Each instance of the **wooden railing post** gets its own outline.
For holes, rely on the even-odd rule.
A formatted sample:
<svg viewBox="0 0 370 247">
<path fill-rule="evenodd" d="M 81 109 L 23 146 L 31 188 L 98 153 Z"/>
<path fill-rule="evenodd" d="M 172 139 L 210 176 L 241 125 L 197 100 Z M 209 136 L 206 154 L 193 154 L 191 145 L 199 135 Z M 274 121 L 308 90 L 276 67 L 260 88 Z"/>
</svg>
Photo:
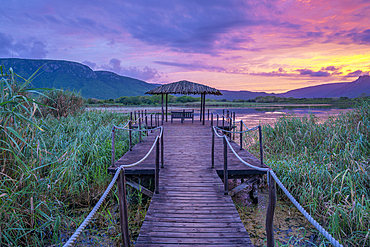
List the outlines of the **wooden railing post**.
<svg viewBox="0 0 370 247">
<path fill-rule="evenodd" d="M 159 139 L 158 137 L 156 144 L 156 152 L 155 169 L 155 194 L 159 194 Z"/>
<path fill-rule="evenodd" d="M 229 131 L 229 137 L 231 141 L 232 138 L 232 131 L 231 133 L 232 129 L 232 120 L 233 119 L 229 118 L 229 122 L 230 120 L 229 125 L 229 129 L 230 133 Z"/>
<path fill-rule="evenodd" d="M 111 165 L 114 166 L 115 160 L 115 128 L 113 125 L 112 130 L 112 154 L 111 161 Z"/>
<path fill-rule="evenodd" d="M 130 120 L 129 125 L 129 150 L 132 151 L 132 129 L 131 131 L 132 127 L 132 123 Z"/>
<path fill-rule="evenodd" d="M 259 125 L 259 137 L 260 151 L 260 155 L 261 165 L 262 165 L 264 161 L 263 158 L 264 160 L 263 153 L 263 149 L 262 136 L 262 132 L 261 125 Z"/>
<path fill-rule="evenodd" d="M 235 122 L 235 129 L 236 127 L 235 116 L 235 112 L 232 112 L 233 118 L 233 126 Z M 235 131 L 233 131 L 233 140 L 235 140 Z"/>
<path fill-rule="evenodd" d="M 132 119 L 133 115 L 132 117 L 132 112 L 130 112 L 130 121 L 134 120 Z"/>
<path fill-rule="evenodd" d="M 164 129 L 162 129 L 161 144 L 161 168 L 164 168 Z"/>
<path fill-rule="evenodd" d="M 223 118 L 222 122 L 223 120 L 223 130 L 225 127 L 225 116 L 224 115 L 222 116 Z"/>
<path fill-rule="evenodd" d="M 212 134 L 212 143 L 211 156 L 211 160 L 212 160 L 211 164 L 211 168 L 214 168 L 214 150 L 215 146 L 214 148 L 215 142 L 215 135 L 213 127 L 211 128 Z"/>
<path fill-rule="evenodd" d="M 217 114 L 217 127 L 219 127 L 219 114 Z"/>
<path fill-rule="evenodd" d="M 244 149 L 242 148 L 243 144 L 243 135 L 242 130 L 243 132 L 243 123 L 241 119 L 240 124 L 240 150 Z"/>
<path fill-rule="evenodd" d="M 140 132 L 141 128 L 141 118 L 139 117 L 138 129 L 139 131 L 138 130 L 139 134 L 139 142 L 143 141 L 142 140 L 141 131 Z"/>
<path fill-rule="evenodd" d="M 124 247 L 129 247 L 131 246 L 129 233 L 128 222 L 127 202 L 126 193 L 126 187 L 125 174 L 124 169 L 122 169 L 118 178 L 117 183 L 118 190 L 119 206 L 120 223 L 121 229 L 122 238 Z"/>
<path fill-rule="evenodd" d="M 145 128 L 147 129 L 146 132 L 147 137 L 148 135 L 148 128 L 149 130 L 148 126 L 148 122 L 146 112 L 145 115 L 145 126 L 146 124 Z"/>
<path fill-rule="evenodd" d="M 228 176 L 227 159 L 227 142 L 225 138 L 227 137 L 223 137 L 224 151 L 224 195 L 228 195 Z"/>
<path fill-rule="evenodd" d="M 213 125 L 213 113 L 211 113 L 211 128 Z"/>
<path fill-rule="evenodd" d="M 134 120 L 135 122 L 137 118 L 136 117 L 136 111 L 134 111 Z"/>
<path fill-rule="evenodd" d="M 208 108 L 208 121 L 210 117 L 210 110 Z"/>
<path fill-rule="evenodd" d="M 153 128 L 153 114 L 150 114 L 151 121 L 150 119 L 151 127 L 150 125 L 151 129 Z M 151 130 L 151 134 L 153 131 L 153 130 Z"/>
<path fill-rule="evenodd" d="M 270 173 L 266 173 L 269 177 L 269 199 L 266 216 L 266 229 L 267 243 L 267 247 L 274 247 L 275 245 L 274 239 L 273 220 L 276 202 L 276 186 L 274 178 L 272 177 Z"/>
</svg>

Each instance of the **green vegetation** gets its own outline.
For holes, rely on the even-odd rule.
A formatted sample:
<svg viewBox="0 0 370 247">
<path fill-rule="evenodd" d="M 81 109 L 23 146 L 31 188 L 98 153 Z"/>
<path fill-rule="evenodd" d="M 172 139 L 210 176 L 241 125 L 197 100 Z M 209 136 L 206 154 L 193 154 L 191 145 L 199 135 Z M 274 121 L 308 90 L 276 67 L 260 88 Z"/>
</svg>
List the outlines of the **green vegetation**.
<svg viewBox="0 0 370 247">
<path fill-rule="evenodd" d="M 273 168 L 280 179 L 293 195 L 306 209 L 317 220 L 337 239 L 346 246 L 370 246 L 370 240 L 369 232 L 370 226 L 370 106 L 369 101 L 362 101 L 356 109 L 347 113 L 343 113 L 334 118 L 331 118 L 322 124 L 318 124 L 314 115 L 302 118 L 291 116 L 281 118 L 273 126 L 267 125 L 263 127 L 263 138 L 266 163 Z M 250 146 L 257 156 L 259 151 L 257 142 Z M 280 195 L 285 198 L 281 190 Z"/>
<path fill-rule="evenodd" d="M 65 99 L 73 97 L 80 98 L 75 93 L 58 91 L 45 92 L 50 96 L 57 94 L 59 101 L 57 106 L 49 110 L 64 109 L 70 114 L 54 114 L 46 109 L 44 113 L 38 115 L 40 103 L 30 96 L 34 91 L 26 89 L 30 82 L 18 76 L 11 70 L 7 74 L 0 65 L 1 74 L 0 129 L 1 142 L 0 147 L 1 166 L 0 172 L 0 246 L 41 246 L 63 242 L 69 237 L 99 199 L 111 178 L 107 173 L 107 168 L 110 164 L 111 150 L 111 126 L 127 123 L 128 115 L 105 112 L 83 112 L 77 107 L 71 108 Z M 116 220 L 118 209 L 112 206 L 117 204 L 116 191 L 112 191 L 99 211 L 97 218 L 92 224 L 98 229 L 105 229 L 108 237 L 119 241 L 119 226 Z M 127 134 L 122 131 L 117 134 L 116 149 L 116 157 L 121 156 L 128 148 Z M 134 230 L 138 222 L 133 222 L 137 214 L 141 215 L 147 201 L 139 200 L 142 205 L 132 204 L 130 211 L 130 224 Z M 131 193 L 131 200 L 136 201 L 137 194 Z M 50 98 L 46 98 L 44 103 L 55 103 Z M 95 238 L 100 238 L 100 233 L 94 234 Z M 138 136 L 134 134 L 134 140 L 138 141 Z"/>
<path fill-rule="evenodd" d="M 157 85 L 144 82 L 144 81 L 123 76 L 118 75 L 112 72 L 104 71 L 94 71 L 87 66 L 80 63 L 60 60 L 45 60 L 29 59 L 7 58 L 0 58 L 0 64 L 8 68 L 11 67 L 16 70 L 19 75 L 25 78 L 29 78 L 35 70 L 39 70 L 39 73 L 32 80 L 31 85 L 36 88 L 55 88 L 81 92 L 82 96 L 85 98 L 95 98 L 102 99 L 117 98 L 123 96 L 131 96 L 144 95 L 144 93 L 156 87 Z"/>
</svg>

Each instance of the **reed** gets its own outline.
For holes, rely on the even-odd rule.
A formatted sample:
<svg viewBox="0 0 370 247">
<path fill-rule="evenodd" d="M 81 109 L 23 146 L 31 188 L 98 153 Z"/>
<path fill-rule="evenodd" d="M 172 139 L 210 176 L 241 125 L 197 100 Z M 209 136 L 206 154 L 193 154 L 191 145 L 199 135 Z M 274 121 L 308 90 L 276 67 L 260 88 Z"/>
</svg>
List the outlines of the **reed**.
<svg viewBox="0 0 370 247">
<path fill-rule="evenodd" d="M 129 116 L 115 113 L 90 111 L 73 114 L 65 114 L 54 117 L 52 113 L 40 118 L 36 116 L 42 105 L 39 99 L 33 97 L 35 93 L 44 95 L 34 90 L 27 89 L 32 78 L 26 79 L 17 76 L 12 70 L 6 71 L 0 66 L 1 77 L 0 126 L 0 150 L 1 154 L 0 187 L 0 246 L 43 246 L 47 244 L 56 244 L 64 241 L 80 223 L 99 199 L 111 179 L 106 168 L 110 166 L 111 148 L 111 128 L 113 124 L 119 126 L 127 122 Z M 91 224 L 107 228 L 118 227 L 117 223 L 112 216 L 116 213 L 113 205 L 117 204 L 116 191 L 113 191 L 99 211 L 98 219 Z M 122 156 L 128 149 L 128 142 L 127 133 L 122 132 L 117 135 L 116 146 L 116 157 Z M 112 238 L 116 238 L 119 231 L 115 231 Z M 136 220 L 132 216 L 131 221 Z"/>
<path fill-rule="evenodd" d="M 280 179 L 287 188 L 314 218 L 320 222 L 333 236 L 346 246 L 370 246 L 369 230 L 370 226 L 370 146 L 370 105 L 368 101 L 362 101 L 355 110 L 340 114 L 320 124 L 313 114 L 302 118 L 287 116 L 280 119 L 273 126 L 267 125 L 263 127 L 263 139 L 266 164 L 273 168 Z M 253 141 L 249 148 L 258 155 L 258 143 L 253 144 L 254 137 L 248 137 Z M 285 198 L 281 191 L 281 196 Z"/>
</svg>

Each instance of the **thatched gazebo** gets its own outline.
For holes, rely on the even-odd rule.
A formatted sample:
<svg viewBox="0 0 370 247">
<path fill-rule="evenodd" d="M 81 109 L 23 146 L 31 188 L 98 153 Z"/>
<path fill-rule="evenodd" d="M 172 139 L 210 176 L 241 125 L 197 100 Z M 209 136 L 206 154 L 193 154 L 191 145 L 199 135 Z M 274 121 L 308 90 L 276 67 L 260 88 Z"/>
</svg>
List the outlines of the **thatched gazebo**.
<svg viewBox="0 0 370 247">
<path fill-rule="evenodd" d="M 203 126 L 205 119 L 205 95 L 207 94 L 222 95 L 222 93 L 218 90 L 205 85 L 200 84 L 184 80 L 180 81 L 162 85 L 147 92 L 145 94 L 162 94 L 162 125 L 164 121 L 164 95 L 166 95 L 166 123 L 167 121 L 168 98 L 168 94 L 183 94 L 187 95 L 194 94 L 201 94 L 200 122 L 203 120 Z"/>
</svg>

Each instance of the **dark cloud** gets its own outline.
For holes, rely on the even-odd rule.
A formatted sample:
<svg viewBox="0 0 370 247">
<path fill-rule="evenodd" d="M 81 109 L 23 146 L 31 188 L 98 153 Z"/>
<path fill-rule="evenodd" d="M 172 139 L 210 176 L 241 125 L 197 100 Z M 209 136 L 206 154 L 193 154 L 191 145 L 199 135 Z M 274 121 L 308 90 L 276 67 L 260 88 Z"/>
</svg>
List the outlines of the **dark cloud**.
<svg viewBox="0 0 370 247">
<path fill-rule="evenodd" d="M 252 75 L 260 76 L 273 77 L 288 77 L 297 76 L 297 74 L 292 73 L 288 73 L 285 69 L 281 68 L 277 69 L 279 70 L 268 72 L 263 72 L 251 73 L 248 74 Z"/>
<path fill-rule="evenodd" d="M 2 33 L 0 33 L 0 56 L 6 57 L 11 55 L 12 51 L 13 43 L 13 38 L 10 36 L 6 35 Z"/>
<path fill-rule="evenodd" d="M 109 61 L 109 65 L 105 65 L 101 66 L 101 70 L 102 69 L 114 72 L 121 75 L 130 77 L 146 81 L 147 80 L 156 80 L 160 78 L 162 78 L 161 77 L 159 73 L 155 68 L 151 68 L 147 66 L 146 66 L 142 69 L 139 68 L 135 66 L 126 68 L 121 66 L 121 60 L 114 58 L 113 58 Z"/>
<path fill-rule="evenodd" d="M 211 71 L 222 72 L 226 72 L 226 69 L 222 67 L 218 66 L 212 66 L 203 64 L 199 62 L 193 63 L 182 63 L 174 62 L 158 61 L 154 61 L 155 63 L 163 65 L 178 67 L 184 68 L 191 71 Z"/>
<path fill-rule="evenodd" d="M 353 33 L 352 35 L 353 39 L 353 41 L 357 43 L 362 44 L 370 45 L 370 29 L 366 29 L 368 30 L 365 30 L 361 32 L 357 33 Z"/>
<path fill-rule="evenodd" d="M 368 75 L 369 73 L 369 71 L 365 72 L 367 71 L 357 70 L 356 71 L 348 73 L 344 78 L 349 77 L 359 77 L 361 75 Z"/>
<path fill-rule="evenodd" d="M 235 50 L 248 50 L 247 44 L 254 42 L 252 29 L 246 30 L 246 28 L 261 27 L 282 27 L 295 30 L 301 28 L 301 25 L 275 19 L 269 13 L 275 13 L 275 3 L 271 1 L 266 1 L 257 3 L 237 1 L 188 1 L 184 4 L 174 1 L 159 1 L 153 2 L 140 0 L 126 3 L 122 15 L 121 24 L 133 37 L 151 45 L 166 46 L 175 51 L 191 53 L 204 53 L 214 55 L 220 53 L 222 49 Z M 236 33 L 235 30 L 241 30 Z"/>
<path fill-rule="evenodd" d="M 3 57 L 9 56 L 23 58 L 32 58 L 34 59 L 45 58 L 47 54 L 46 46 L 43 42 L 31 37 L 31 38 L 24 39 L 14 42 L 14 39 L 9 35 L 3 34 L 5 33 L 0 33 L 0 56 L 5 56 Z"/>
<path fill-rule="evenodd" d="M 84 64 L 88 66 L 93 70 L 97 69 L 98 68 L 96 64 L 97 63 L 94 63 L 86 60 L 82 62 Z"/>
<path fill-rule="evenodd" d="M 321 70 L 317 71 L 309 70 L 311 69 L 297 69 L 296 71 L 300 73 L 300 75 L 307 75 L 313 77 L 327 77 L 331 75 L 329 72 Z"/>
</svg>

